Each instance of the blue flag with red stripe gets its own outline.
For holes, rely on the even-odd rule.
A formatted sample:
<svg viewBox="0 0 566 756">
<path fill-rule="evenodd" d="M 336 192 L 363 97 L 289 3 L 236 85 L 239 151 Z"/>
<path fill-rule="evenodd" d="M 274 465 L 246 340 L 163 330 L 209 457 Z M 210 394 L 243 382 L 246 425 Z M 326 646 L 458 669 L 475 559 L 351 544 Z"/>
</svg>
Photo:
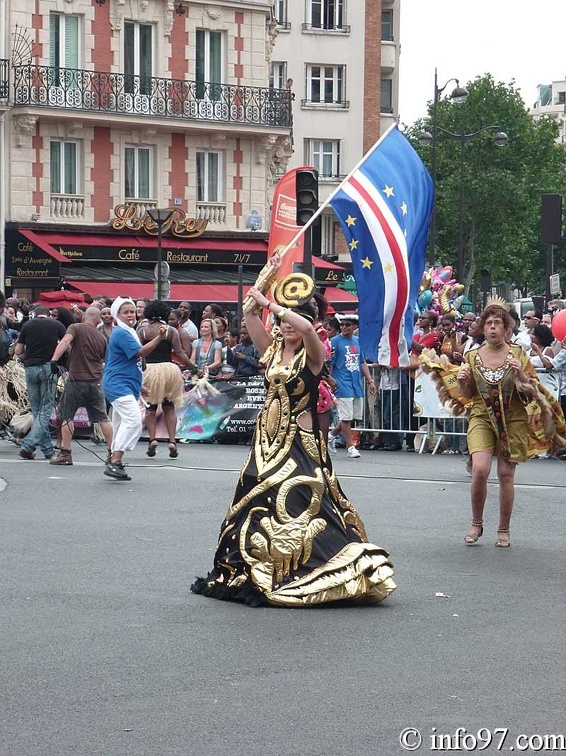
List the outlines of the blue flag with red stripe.
<svg viewBox="0 0 566 756">
<path fill-rule="evenodd" d="M 419 285 L 425 268 L 425 253 L 429 221 L 433 200 L 433 182 L 420 158 L 396 125 L 391 127 L 366 156 L 358 168 L 344 180 L 330 203 L 339 220 L 349 246 L 358 296 L 359 338 L 365 356 L 372 362 L 394 367 L 408 365 L 413 332 L 414 314 Z"/>
</svg>

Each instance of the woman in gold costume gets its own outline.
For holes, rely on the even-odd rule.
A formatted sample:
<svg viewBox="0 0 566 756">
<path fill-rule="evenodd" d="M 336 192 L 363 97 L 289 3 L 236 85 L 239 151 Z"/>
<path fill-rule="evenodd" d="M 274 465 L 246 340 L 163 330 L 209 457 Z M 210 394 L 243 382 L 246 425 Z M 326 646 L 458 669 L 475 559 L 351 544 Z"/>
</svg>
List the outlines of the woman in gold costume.
<svg viewBox="0 0 566 756">
<path fill-rule="evenodd" d="M 252 606 L 271 605 L 292 607 L 309 606 L 338 601 L 377 603 L 394 591 L 393 571 L 386 551 L 368 542 L 363 522 L 341 490 L 317 422 L 318 385 L 324 362 L 324 348 L 312 324 L 314 310 L 307 303 L 291 309 L 268 300 L 256 287 L 247 293 L 259 308 L 268 309 L 279 323 L 268 333 L 256 311 L 245 314 L 246 326 L 265 363 L 266 401 L 258 418 L 250 452 L 241 472 L 233 501 L 222 524 L 213 569 L 207 578 L 198 578 L 191 588 L 193 592 L 220 599 L 246 602 Z M 276 289 L 276 299 L 282 303 L 285 280 Z"/>
<path fill-rule="evenodd" d="M 510 547 L 510 522 L 514 500 L 514 477 L 517 464 L 542 451 L 563 446 L 565 423 L 559 404 L 540 382 L 526 352 L 520 346 L 508 343 L 505 335 L 511 332 L 512 323 L 507 304 L 502 300 L 497 299 L 486 307 L 480 317 L 480 327 L 486 338 L 482 345 L 467 352 L 461 368 L 435 365 L 431 355 L 424 355 L 425 369 L 437 370 L 436 378 L 441 398 L 449 401 L 456 412 L 469 408 L 469 422 L 467 436 L 468 447 L 472 460 L 471 504 L 472 510 L 471 529 L 465 537 L 466 545 L 475 545 L 483 533 L 483 515 L 487 492 L 487 480 L 490 473 L 493 457 L 497 457 L 497 474 L 499 482 L 499 525 L 496 546 L 502 548 Z"/>
</svg>

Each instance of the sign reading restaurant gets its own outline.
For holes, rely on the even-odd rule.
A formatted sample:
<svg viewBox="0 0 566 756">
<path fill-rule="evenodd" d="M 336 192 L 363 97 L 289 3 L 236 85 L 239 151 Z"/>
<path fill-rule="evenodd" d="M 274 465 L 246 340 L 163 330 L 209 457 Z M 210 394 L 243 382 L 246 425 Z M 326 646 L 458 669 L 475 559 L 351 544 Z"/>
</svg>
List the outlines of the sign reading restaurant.
<svg viewBox="0 0 566 756">
<path fill-rule="evenodd" d="M 75 262 L 82 262 L 157 263 L 157 247 L 147 247 L 131 245 L 116 246 L 104 245 L 104 236 L 100 235 L 100 242 L 95 246 L 88 244 L 82 245 L 78 243 L 70 244 L 60 243 L 56 245 L 57 251 L 68 259 Z M 162 259 L 170 264 L 193 265 L 221 263 L 225 264 L 244 265 L 248 264 L 263 265 L 265 261 L 265 251 L 255 250 L 248 252 L 236 252 L 224 249 L 206 250 L 189 250 L 174 246 L 174 240 L 165 239 L 162 246 Z"/>
</svg>

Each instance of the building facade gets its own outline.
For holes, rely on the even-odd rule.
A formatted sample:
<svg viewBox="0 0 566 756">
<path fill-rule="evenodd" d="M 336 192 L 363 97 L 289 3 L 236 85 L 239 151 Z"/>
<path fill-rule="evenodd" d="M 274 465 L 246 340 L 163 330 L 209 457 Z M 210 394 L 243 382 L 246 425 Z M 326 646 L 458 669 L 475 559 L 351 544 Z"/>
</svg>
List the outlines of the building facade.
<svg viewBox="0 0 566 756">
<path fill-rule="evenodd" d="M 276 0 L 274 9 L 278 32 L 272 56 L 270 82 L 273 87 L 289 87 L 293 95 L 293 153 L 288 167 L 313 166 L 319 171 L 319 200 L 323 203 L 389 126 L 398 120 L 399 44 L 400 0 Z M 321 220 L 320 249 L 323 255 L 332 259 L 337 255 L 342 263 L 350 259 L 343 235 L 330 210 L 323 213 Z"/>
<path fill-rule="evenodd" d="M 552 116 L 560 122 L 560 131 L 559 140 L 562 144 L 566 144 L 566 79 L 554 81 L 548 85 L 539 85 L 537 99 L 533 106 L 529 111 L 532 117 L 537 119 L 543 116 Z"/>
<path fill-rule="evenodd" d="M 195 291 L 178 287 L 191 284 L 230 285 L 233 289 L 239 278 L 251 282 L 266 260 L 266 228 L 273 185 L 291 155 L 291 92 L 269 86 L 270 61 L 277 31 L 270 0 L 28 0 L 22 0 L 7 12 L 0 83 L 2 189 L 2 283 L 5 290 L 34 300 L 40 292 L 63 286 L 89 293 L 152 293 L 157 259 L 168 263 L 172 298 L 194 298 Z M 159 243 L 157 227 L 146 212 L 155 208 L 171 209 Z"/>
</svg>

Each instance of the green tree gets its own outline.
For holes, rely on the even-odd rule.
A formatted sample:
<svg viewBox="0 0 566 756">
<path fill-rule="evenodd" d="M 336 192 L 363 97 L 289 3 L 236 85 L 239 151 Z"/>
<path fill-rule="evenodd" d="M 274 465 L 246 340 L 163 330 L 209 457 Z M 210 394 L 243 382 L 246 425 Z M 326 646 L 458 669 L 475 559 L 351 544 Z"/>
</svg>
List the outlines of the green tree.
<svg viewBox="0 0 566 756">
<path fill-rule="evenodd" d="M 566 149 L 556 142 L 560 125 L 554 118 L 543 117 L 535 121 L 529 114 L 519 93 L 512 84 L 495 83 L 489 74 L 466 85 L 470 95 L 465 103 L 456 104 L 442 98 L 437 104 L 436 257 L 443 265 L 456 263 L 459 240 L 459 219 L 461 172 L 461 140 L 447 136 L 444 132 L 460 135 L 487 130 L 467 142 L 464 147 L 464 272 L 457 271 L 457 277 L 470 289 L 478 290 L 480 269 L 486 268 L 491 271 L 493 282 L 520 289 L 521 293 L 545 293 L 545 248 L 540 239 L 541 194 L 547 193 L 566 194 Z M 432 129 L 432 102 L 427 117 L 412 125 L 409 138 L 426 163 L 430 166 L 432 146 L 418 144 L 418 134 Z M 510 141 L 503 147 L 496 146 L 493 139 L 496 130 L 496 126 L 508 135 Z M 566 252 L 559 246 L 555 257 L 556 271 L 566 262 Z"/>
</svg>

